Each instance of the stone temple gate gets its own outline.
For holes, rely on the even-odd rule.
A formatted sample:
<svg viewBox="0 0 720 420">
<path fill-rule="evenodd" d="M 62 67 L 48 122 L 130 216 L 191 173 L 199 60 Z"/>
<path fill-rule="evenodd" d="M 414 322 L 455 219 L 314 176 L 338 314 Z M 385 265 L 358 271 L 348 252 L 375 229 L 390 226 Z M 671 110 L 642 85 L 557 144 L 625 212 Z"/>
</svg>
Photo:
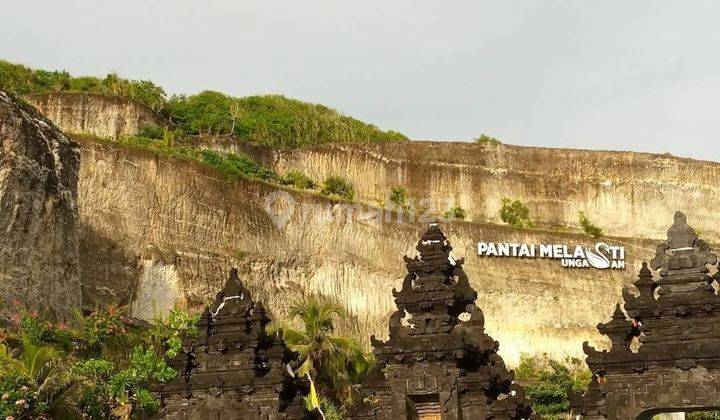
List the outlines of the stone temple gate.
<svg viewBox="0 0 720 420">
<path fill-rule="evenodd" d="M 623 293 L 625 314 L 618 303 L 611 320 L 598 326 L 599 331 L 610 338 L 612 345 L 609 350 L 598 351 L 585 343 L 584 348 L 589 366 L 594 375 L 588 390 L 583 395 L 574 397 L 573 412 L 585 419 L 648 419 L 657 413 L 720 409 L 720 298 L 715 289 L 719 275 L 710 276 L 708 266 L 717 264 L 717 257 L 706 242 L 698 238 L 694 230 L 687 224 L 685 214 L 678 212 L 668 233 L 668 239 L 659 245 L 650 265 L 644 264 L 634 285 L 637 290 L 632 293 L 627 289 Z M 654 280 L 652 270 L 657 270 L 658 277 Z"/>
<path fill-rule="evenodd" d="M 350 418 L 372 420 L 434 420 L 521 419 L 530 418 L 531 410 L 521 388 L 513 383 L 514 374 L 506 368 L 502 359 L 497 353 L 499 344 L 485 333 L 483 312 L 475 305 L 477 293 L 470 285 L 462 267 L 463 260 L 454 261 L 450 256 L 451 246 L 437 225 L 433 223 L 416 246 L 420 256 L 405 259 L 408 272 L 400 291 L 393 291 L 398 309 L 389 320 L 390 338 L 385 342 L 371 338 L 374 353 L 378 362 L 374 370 L 368 374 L 361 390 L 362 404 Z"/>
<path fill-rule="evenodd" d="M 218 419 L 304 420 L 317 419 L 315 415 L 306 411 L 302 396 L 307 394 L 309 385 L 305 380 L 295 377 L 288 369 L 288 365 L 298 356 L 289 350 L 282 338 L 282 332 L 268 333 L 265 328 L 270 321 L 262 304 L 252 300 L 250 293 L 238 279 L 237 270 L 233 269 L 223 290 L 218 293 L 214 304 L 203 312 L 198 326 L 200 333 L 197 338 L 183 341 L 183 351 L 170 362 L 181 374 L 173 380 L 159 389 L 163 404 L 161 417 L 175 419 Z"/>
</svg>

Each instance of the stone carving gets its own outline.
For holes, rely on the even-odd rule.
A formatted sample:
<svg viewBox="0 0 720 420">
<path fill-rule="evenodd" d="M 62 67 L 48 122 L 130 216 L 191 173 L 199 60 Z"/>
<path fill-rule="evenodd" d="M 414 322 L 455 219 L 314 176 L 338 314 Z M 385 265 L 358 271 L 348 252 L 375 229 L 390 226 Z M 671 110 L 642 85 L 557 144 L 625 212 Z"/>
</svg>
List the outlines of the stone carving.
<svg viewBox="0 0 720 420">
<path fill-rule="evenodd" d="M 437 224 L 432 224 L 416 246 L 420 256 L 405 259 L 408 272 L 400 291 L 393 292 L 398 309 L 389 319 L 390 338 L 385 342 L 370 338 L 378 364 L 364 381 L 360 394 L 361 402 L 350 417 L 354 419 L 517 419 L 528 418 L 532 415 L 529 403 L 520 387 L 513 383 L 514 374 L 506 368 L 502 359 L 497 353 L 499 344 L 485 333 L 483 313 L 475 304 L 477 293 L 470 285 L 462 267 L 463 259 L 455 261 L 450 257 L 451 246 Z M 460 319 L 462 314 L 468 318 L 464 322 Z"/>
<path fill-rule="evenodd" d="M 200 333 L 198 338 L 184 342 L 183 352 L 171 361 L 172 366 L 181 373 L 173 381 L 163 386 L 160 391 L 164 405 L 164 416 L 171 418 L 194 419 L 217 419 L 238 418 L 274 420 L 316 418 L 305 412 L 302 396 L 307 394 L 308 386 L 306 382 L 293 376 L 287 365 L 295 359 L 295 354 L 289 350 L 282 339 L 282 332 L 271 335 L 266 332 L 266 325 L 270 322 L 262 303 L 253 301 L 249 292 L 238 279 L 237 270 L 233 269 L 223 290 L 217 294 L 214 304 L 203 312 L 198 326 Z"/>
<path fill-rule="evenodd" d="M 636 291 L 623 290 L 625 314 L 618 303 L 610 322 L 598 325 L 598 331 L 610 338 L 612 345 L 609 350 L 599 351 L 584 343 L 588 365 L 595 376 L 588 390 L 573 399 L 573 411 L 587 419 L 649 419 L 655 414 L 665 411 L 691 411 L 699 409 L 717 409 L 720 405 L 720 311 L 720 301 L 713 286 L 720 276 L 709 276 L 708 264 L 717 264 L 717 258 L 705 241 L 698 239 L 694 230 L 687 224 L 685 215 L 677 211 L 666 241 L 660 244 L 649 266 L 644 262 L 635 285 Z M 657 270 L 658 278 L 654 280 L 652 270 Z M 631 345 L 639 339 L 639 347 Z"/>
</svg>

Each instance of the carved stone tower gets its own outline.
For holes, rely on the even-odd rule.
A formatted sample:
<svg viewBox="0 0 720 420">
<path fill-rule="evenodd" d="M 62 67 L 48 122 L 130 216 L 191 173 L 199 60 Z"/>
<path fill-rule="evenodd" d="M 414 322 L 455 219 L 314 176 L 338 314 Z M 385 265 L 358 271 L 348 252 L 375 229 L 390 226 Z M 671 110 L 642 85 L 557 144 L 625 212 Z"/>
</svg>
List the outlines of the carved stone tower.
<svg viewBox="0 0 720 420">
<path fill-rule="evenodd" d="M 223 290 L 218 294 L 212 307 L 205 310 L 198 325 L 200 332 L 198 339 L 185 341 L 182 353 L 172 360 L 173 367 L 181 373 L 177 378 L 160 389 L 164 405 L 164 414 L 170 418 L 193 419 L 221 419 L 236 418 L 278 420 L 283 419 L 303 419 L 306 415 L 302 398 L 307 393 L 306 384 L 293 376 L 287 366 L 295 356 L 285 345 L 281 332 L 271 335 L 266 332 L 266 326 L 270 321 L 262 304 L 252 300 L 249 292 L 239 281 L 237 271 L 233 269 Z"/>
<path fill-rule="evenodd" d="M 610 338 L 612 345 L 609 350 L 599 351 L 584 343 L 588 366 L 595 375 L 588 391 L 574 400 L 573 411 L 587 419 L 648 419 L 657 413 L 673 411 L 689 411 L 720 408 L 720 300 L 712 284 L 717 284 L 718 275 L 710 276 L 708 266 L 717 263 L 717 258 L 705 241 L 699 239 L 693 229 L 687 224 L 685 215 L 678 211 L 674 217 L 674 223 L 668 231 L 668 239 L 659 245 L 649 267 L 644 262 L 634 286 L 637 290 L 633 293 L 628 290 L 623 291 L 625 314 L 618 303 L 610 322 L 598 325 L 599 331 Z M 635 352 L 630 346 L 637 336 L 640 344 Z M 658 276 L 655 280 L 650 268 L 657 271 Z"/>
<path fill-rule="evenodd" d="M 475 419 L 522 419 L 531 416 L 531 409 L 519 386 L 513 383 L 514 373 L 507 370 L 502 359 L 497 353 L 499 344 L 485 333 L 483 313 L 475 304 L 477 293 L 470 285 L 462 268 L 463 260 L 454 261 L 450 256 L 451 246 L 437 224 L 432 224 L 416 246 L 420 256 L 413 258 L 404 257 L 408 273 L 399 292 L 393 291 L 398 310 L 391 316 L 389 324 L 390 338 L 385 342 L 370 338 L 378 364 L 362 386 L 361 397 L 363 403 L 350 418 L 357 419 L 431 419 L 436 420 Z"/>
</svg>

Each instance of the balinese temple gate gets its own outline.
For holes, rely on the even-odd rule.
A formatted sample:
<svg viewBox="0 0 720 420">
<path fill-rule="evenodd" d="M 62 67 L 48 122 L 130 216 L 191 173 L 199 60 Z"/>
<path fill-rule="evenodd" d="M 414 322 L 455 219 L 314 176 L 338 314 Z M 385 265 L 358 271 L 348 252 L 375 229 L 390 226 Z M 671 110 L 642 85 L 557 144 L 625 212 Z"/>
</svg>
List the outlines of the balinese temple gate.
<svg viewBox="0 0 720 420">
<path fill-rule="evenodd" d="M 625 314 L 618 304 L 610 322 L 598 325 L 599 331 L 610 338 L 612 346 L 609 350 L 599 351 L 584 343 L 588 366 L 595 375 L 587 392 L 573 401 L 573 412 L 585 419 L 649 419 L 657 413 L 720 410 L 720 299 L 714 286 L 719 278 L 718 273 L 710 277 L 708 265 L 717 264 L 717 256 L 687 223 L 684 213 L 677 212 L 666 241 L 660 244 L 649 266 L 644 264 L 634 285 L 637 290 L 633 293 L 627 290 L 623 292 Z M 650 269 L 655 270 L 659 277 L 654 278 Z M 632 342 L 639 337 L 639 347 Z"/>
<path fill-rule="evenodd" d="M 506 368 L 502 359 L 497 353 L 499 344 L 485 333 L 483 312 L 475 305 L 477 293 L 470 285 L 462 267 L 463 259 L 453 261 L 450 255 L 451 246 L 437 224 L 432 224 L 416 246 L 420 255 L 413 258 L 404 257 L 408 273 L 399 292 L 393 291 L 398 310 L 391 316 L 389 323 L 389 340 L 384 342 L 371 338 L 377 362 L 375 370 L 369 373 L 361 392 L 362 404 L 350 418 L 355 419 L 392 420 L 460 420 L 489 419 L 525 419 L 531 416 L 530 406 L 520 387 L 513 383 L 514 374 Z M 460 319 L 462 313 L 469 318 L 464 321 Z"/>
</svg>

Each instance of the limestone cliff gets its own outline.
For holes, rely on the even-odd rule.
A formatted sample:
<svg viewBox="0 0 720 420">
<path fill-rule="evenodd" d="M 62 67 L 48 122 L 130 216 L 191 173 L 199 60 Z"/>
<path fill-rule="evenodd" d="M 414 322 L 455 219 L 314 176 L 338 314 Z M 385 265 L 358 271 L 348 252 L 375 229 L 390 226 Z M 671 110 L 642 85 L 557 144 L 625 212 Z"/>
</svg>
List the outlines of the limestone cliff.
<svg viewBox="0 0 720 420">
<path fill-rule="evenodd" d="M 713 204 L 720 198 L 720 164 L 644 153 L 571 150 L 445 142 L 361 143 L 333 144 L 297 150 L 275 150 L 229 138 L 206 137 L 182 140 L 201 147 L 247 153 L 281 173 L 294 168 L 321 182 L 328 175 L 343 175 L 355 186 L 358 201 L 376 204 L 385 202 L 392 186 L 404 186 L 414 199 L 427 199 L 439 214 L 451 206 L 463 206 L 471 220 L 442 227 L 455 247 L 454 256 L 467 258 L 465 267 L 487 318 L 490 334 L 502 343 L 501 353 L 512 365 L 522 351 L 581 356 L 581 341 L 598 339 L 594 325 L 610 316 L 623 286 L 634 280 L 640 261 L 651 257 L 656 241 L 663 238 L 674 211 L 681 208 L 706 239 L 720 241 L 720 232 L 713 222 L 719 215 Z M 261 182 L 231 181 L 201 165 L 158 157 L 151 153 L 83 141 L 79 191 L 82 283 L 89 302 L 112 300 L 132 304 L 134 314 L 148 318 L 177 304 L 195 310 L 221 287 L 229 266 L 236 265 L 258 297 L 265 300 L 276 316 L 282 317 L 292 299 L 303 293 L 319 292 L 337 299 L 354 313 L 357 321 L 344 326 L 366 341 L 370 334 L 385 335 L 392 304 L 391 288 L 398 287 L 404 271 L 402 256 L 414 254 L 412 247 L 426 226 L 422 223 L 375 223 L 372 208 L 345 218 L 343 205 L 315 195 L 286 191 L 296 205 L 283 205 L 288 196 L 279 196 L 276 204 L 289 218 L 278 226 L 266 211 L 266 198 L 278 188 Z M 602 240 L 627 247 L 627 270 L 566 270 L 557 261 L 545 259 L 484 259 L 477 256 L 475 246 L 479 240 L 527 243 L 565 243 L 592 246 L 596 241 L 579 232 L 577 212 L 582 210 L 611 237 Z M 92 131 L 84 121 L 96 120 L 101 125 L 121 114 L 129 126 L 141 127 L 141 116 L 123 111 L 124 104 L 98 114 L 73 96 L 52 95 L 52 116 L 70 131 L 112 136 L 116 129 Z M 516 231 L 499 223 L 498 210 L 503 196 L 521 200 L 529 205 L 532 217 L 542 229 Z"/>
<path fill-rule="evenodd" d="M 0 297 L 3 301 L 0 307 L 0 319 L 6 318 L 12 310 L 11 302 L 16 301 L 26 307 L 49 312 L 52 317 L 69 318 L 73 310 L 81 305 L 81 296 L 76 222 L 77 174 L 79 163 L 78 145 L 66 137 L 49 121 L 32 108 L 0 91 Z"/>
<path fill-rule="evenodd" d="M 102 137 L 110 137 L 114 138 L 123 135 L 137 135 L 144 125 L 165 126 L 166 122 L 148 107 L 144 105 L 133 101 L 96 94 L 80 93 L 50 93 L 28 95 L 25 99 L 65 132 L 72 133 L 84 133 Z"/>
<path fill-rule="evenodd" d="M 414 255 L 414 246 L 427 224 L 418 222 L 397 222 L 398 213 L 388 213 L 392 221 L 377 222 L 373 208 L 365 208 L 348 216 L 342 205 L 318 196 L 283 190 L 262 182 L 232 181 L 201 165 L 164 158 L 145 151 L 123 149 L 88 141 L 83 143 L 79 195 L 83 281 L 88 299 L 131 301 L 135 315 L 150 317 L 176 304 L 195 310 L 222 286 L 228 266 L 236 265 L 256 297 L 265 301 L 275 316 L 282 318 L 290 301 L 302 294 L 316 292 L 336 298 L 357 317 L 351 332 L 367 341 L 369 334 L 386 335 L 388 317 L 393 308 L 391 289 L 399 287 L 405 272 L 402 255 Z M 545 259 L 484 259 L 477 256 L 476 245 L 479 240 L 536 243 L 570 243 L 591 246 L 595 241 L 585 235 L 545 230 L 516 230 L 494 224 L 457 222 L 442 227 L 455 246 L 454 257 L 466 257 L 465 268 L 487 318 L 488 332 L 502 343 L 500 354 L 514 364 L 522 352 L 547 352 L 555 356 L 581 355 L 582 340 L 597 341 L 595 325 L 610 314 L 623 286 L 633 280 L 641 261 L 653 255 L 654 241 L 611 237 L 610 242 L 627 247 L 628 270 L 576 270 L 563 268 L 558 261 Z M 273 212 L 266 213 L 268 203 Z"/>
<path fill-rule="evenodd" d="M 609 235 L 664 239 L 668 221 L 672 219 L 674 211 L 682 209 L 709 240 L 720 241 L 720 230 L 715 222 L 720 212 L 713 204 L 720 201 L 720 164 L 648 153 L 598 151 L 525 147 L 502 145 L 495 146 L 456 142 L 360 143 L 332 144 L 306 149 L 276 151 L 241 143 L 232 144 L 226 140 L 212 143 L 213 147 L 245 151 L 280 172 L 299 170 L 320 182 L 329 175 L 344 175 L 356 189 L 356 199 L 376 203 L 386 202 L 393 186 L 404 186 L 415 200 L 426 199 L 441 213 L 453 206 L 459 206 L 466 210 L 470 220 L 502 223 L 499 218 L 500 201 L 505 197 L 521 200 L 528 205 L 532 219 L 542 226 L 579 229 L 578 211 L 583 211 Z"/>
</svg>

